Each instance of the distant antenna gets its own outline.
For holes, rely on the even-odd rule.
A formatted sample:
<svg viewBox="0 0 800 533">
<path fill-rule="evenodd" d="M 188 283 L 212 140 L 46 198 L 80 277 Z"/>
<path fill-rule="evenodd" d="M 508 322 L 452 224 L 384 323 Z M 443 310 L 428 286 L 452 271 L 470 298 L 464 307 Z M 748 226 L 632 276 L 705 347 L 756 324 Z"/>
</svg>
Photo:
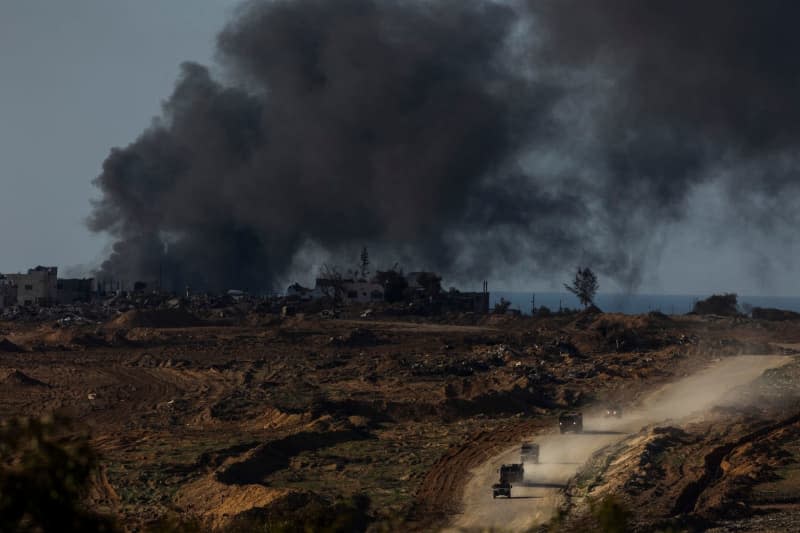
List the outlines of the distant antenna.
<svg viewBox="0 0 800 533">
<path fill-rule="evenodd" d="M 535 315 L 536 310 L 535 303 L 535 293 L 532 294 L 531 307 L 531 314 L 534 315 Z"/>
</svg>

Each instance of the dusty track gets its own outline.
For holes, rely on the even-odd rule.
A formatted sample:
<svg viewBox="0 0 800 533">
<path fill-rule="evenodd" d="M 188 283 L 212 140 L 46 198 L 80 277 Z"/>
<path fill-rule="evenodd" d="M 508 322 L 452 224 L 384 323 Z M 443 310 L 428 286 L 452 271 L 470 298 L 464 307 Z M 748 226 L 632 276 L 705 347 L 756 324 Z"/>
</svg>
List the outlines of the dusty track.
<svg viewBox="0 0 800 533">
<path fill-rule="evenodd" d="M 462 513 L 455 518 L 451 530 L 479 530 L 490 528 L 518 531 L 546 522 L 553 516 L 560 502 L 562 488 L 579 467 L 597 450 L 621 439 L 644 426 L 670 419 L 681 419 L 707 409 L 733 388 L 750 382 L 766 370 L 787 363 L 791 358 L 779 356 L 739 356 L 725 359 L 694 375 L 665 386 L 646 397 L 636 409 L 629 412 L 620 420 L 591 416 L 584 417 L 584 433 L 579 435 L 550 433 L 530 436 L 541 445 L 540 464 L 528 466 L 524 483 L 513 486 L 511 499 L 493 499 L 490 487 L 497 480 L 500 464 L 519 462 L 519 443 L 515 443 L 474 470 L 464 493 Z"/>
</svg>

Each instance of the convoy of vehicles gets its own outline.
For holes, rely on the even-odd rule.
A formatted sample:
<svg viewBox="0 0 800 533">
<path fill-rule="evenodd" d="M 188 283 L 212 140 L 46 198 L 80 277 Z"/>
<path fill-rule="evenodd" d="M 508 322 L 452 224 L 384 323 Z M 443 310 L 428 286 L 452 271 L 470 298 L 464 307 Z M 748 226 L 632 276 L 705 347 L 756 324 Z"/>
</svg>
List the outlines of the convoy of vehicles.
<svg viewBox="0 0 800 533">
<path fill-rule="evenodd" d="M 523 442 L 520 451 L 520 464 L 503 464 L 499 470 L 499 482 L 492 485 L 493 498 L 502 497 L 511 498 L 512 483 L 518 483 L 524 481 L 524 464 L 539 464 L 540 446 L 533 442 Z M 581 412 L 567 412 L 561 414 L 558 418 L 560 434 L 571 432 L 583 433 L 583 416 Z M 622 418 L 622 408 L 616 404 L 609 404 L 605 411 L 605 417 Z"/>
<path fill-rule="evenodd" d="M 499 470 L 499 482 L 492 486 L 493 494 L 493 498 L 497 498 L 499 496 L 511 497 L 512 483 L 522 482 L 524 478 L 524 464 L 503 464 Z"/>
</svg>

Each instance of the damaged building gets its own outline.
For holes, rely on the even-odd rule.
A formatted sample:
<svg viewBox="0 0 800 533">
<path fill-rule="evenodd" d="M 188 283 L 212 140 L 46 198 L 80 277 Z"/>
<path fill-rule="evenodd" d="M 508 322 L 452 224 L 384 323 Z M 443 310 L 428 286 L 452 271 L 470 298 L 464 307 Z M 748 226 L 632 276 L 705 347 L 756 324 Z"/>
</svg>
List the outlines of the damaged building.
<svg viewBox="0 0 800 533">
<path fill-rule="evenodd" d="M 387 297 L 389 285 L 385 286 L 380 282 L 378 277 L 369 280 L 363 279 L 344 279 L 316 278 L 314 289 L 305 287 L 295 282 L 286 289 L 286 297 L 296 302 L 308 302 L 324 298 L 336 299 L 346 304 L 365 304 L 375 302 L 395 302 L 400 301 L 424 303 L 442 311 L 455 312 L 470 312 L 480 314 L 488 314 L 490 297 L 488 290 L 488 283 L 484 281 L 481 292 L 461 292 L 453 289 L 448 292 L 442 291 L 440 285 L 441 277 L 432 272 L 413 272 L 404 276 L 400 273 L 398 278 L 402 283 L 399 288 L 400 299 Z"/>
<path fill-rule="evenodd" d="M 17 289 L 13 281 L 5 276 L 0 274 L 0 309 L 16 305 Z"/>
<path fill-rule="evenodd" d="M 59 279 L 57 267 L 38 266 L 23 273 L 0 275 L 0 308 L 18 305 L 25 306 L 71 305 L 77 303 L 87 303 L 92 301 L 97 292 L 96 282 L 90 278 Z"/>
<path fill-rule="evenodd" d="M 347 280 L 343 283 L 342 290 L 344 300 L 351 303 L 366 303 L 384 300 L 384 288 L 378 283 L 374 281 L 358 280 Z"/>
<path fill-rule="evenodd" d="M 358 280 L 350 279 L 334 280 L 325 278 L 317 278 L 313 289 L 304 287 L 298 283 L 294 283 L 287 288 L 286 293 L 287 297 L 302 301 L 309 301 L 324 298 L 336 298 L 346 303 L 366 303 L 384 300 L 384 287 L 376 281 L 362 279 Z"/>
<path fill-rule="evenodd" d="M 96 286 L 93 278 L 75 278 L 73 279 L 58 279 L 57 284 L 57 302 L 62 305 L 68 305 L 76 303 L 88 303 L 93 300 L 93 296 L 96 292 Z"/>
<path fill-rule="evenodd" d="M 57 278 L 57 267 L 51 267 L 37 266 L 26 273 L 8 274 L 6 276 L 16 287 L 16 304 L 28 306 L 33 305 L 52 305 L 58 301 Z"/>
</svg>

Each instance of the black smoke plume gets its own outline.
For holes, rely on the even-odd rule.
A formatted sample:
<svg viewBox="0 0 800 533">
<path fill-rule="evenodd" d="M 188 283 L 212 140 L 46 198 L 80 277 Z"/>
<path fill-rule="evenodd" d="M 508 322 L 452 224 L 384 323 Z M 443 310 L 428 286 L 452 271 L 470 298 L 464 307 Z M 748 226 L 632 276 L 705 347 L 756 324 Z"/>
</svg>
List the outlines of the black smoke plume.
<svg viewBox="0 0 800 533">
<path fill-rule="evenodd" d="M 534 276 L 587 264 L 624 285 L 635 286 L 649 257 L 664 237 L 664 225 L 684 220 L 690 195 L 700 186 L 714 184 L 736 212 L 758 228 L 774 227 L 776 206 L 794 202 L 798 188 L 794 152 L 800 130 L 798 95 L 800 35 L 792 26 L 800 10 L 793 2 L 724 1 L 651 3 L 634 0 L 534 0 L 504 4 L 488 0 L 267 0 L 247 2 L 218 37 L 218 59 L 224 74 L 215 79 L 204 66 L 186 63 L 160 118 L 131 145 L 112 151 L 95 183 L 103 191 L 88 224 L 93 231 L 110 233 L 117 242 L 99 277 L 131 280 L 160 278 L 170 287 L 270 289 L 309 243 L 354 258 L 365 243 L 375 257 L 400 258 L 442 271 L 451 278 L 473 279 L 521 268 Z"/>
</svg>

